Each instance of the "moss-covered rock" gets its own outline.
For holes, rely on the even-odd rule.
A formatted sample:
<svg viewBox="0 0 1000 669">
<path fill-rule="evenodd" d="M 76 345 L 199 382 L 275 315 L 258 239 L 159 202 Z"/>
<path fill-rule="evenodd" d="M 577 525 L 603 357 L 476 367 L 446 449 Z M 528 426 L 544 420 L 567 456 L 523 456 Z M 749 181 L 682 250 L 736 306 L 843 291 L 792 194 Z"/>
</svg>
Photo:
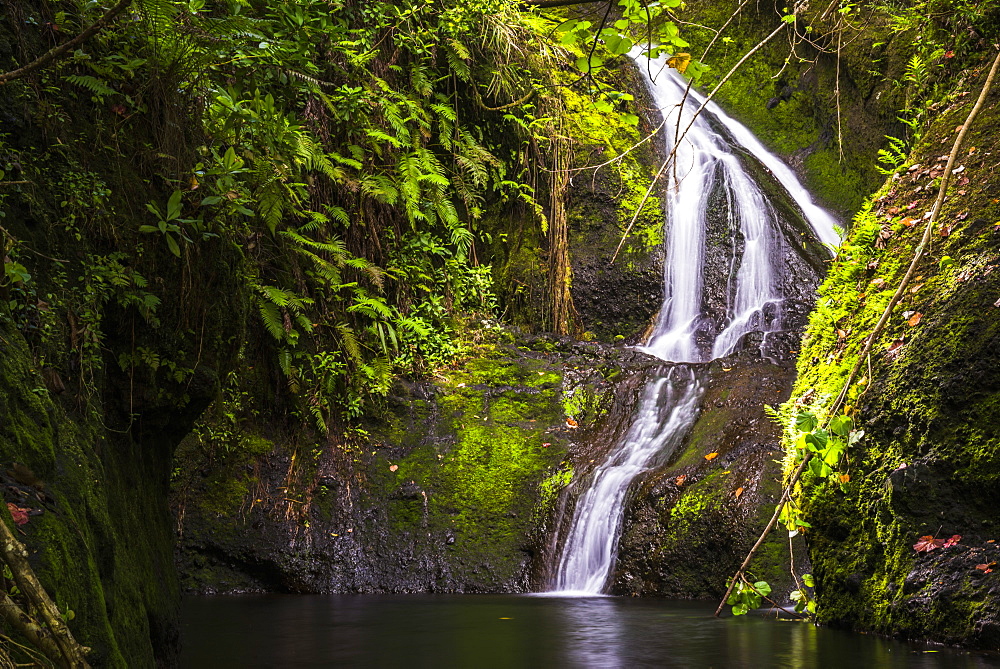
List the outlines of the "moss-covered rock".
<svg viewBox="0 0 1000 669">
<path fill-rule="evenodd" d="M 881 180 L 876 169 L 878 149 L 885 144 L 885 135 L 904 136 L 904 127 L 897 118 L 906 103 L 901 84 L 913 36 L 890 30 L 883 18 L 869 22 L 862 31 L 845 29 L 840 50 L 837 46 L 838 32 L 825 5 L 805 6 L 796 25 L 798 33 L 809 39 L 791 38 L 792 29 L 768 42 L 738 68 L 714 99 L 735 118 L 749 127 L 766 146 L 789 162 L 800 173 L 807 188 L 829 209 L 848 220 Z M 768 2 L 748 5 L 737 11 L 740 2 L 701 0 L 690 4 L 690 20 L 699 25 L 727 28 L 704 60 L 712 68 L 702 82 L 707 89 L 715 85 L 746 53 L 780 25 L 788 4 Z M 699 56 L 716 35 L 695 25 L 685 29 L 685 38 L 692 43 L 691 52 Z"/>
<path fill-rule="evenodd" d="M 77 641 L 91 648 L 89 659 L 93 666 L 122 667 L 154 666 L 157 661 L 167 661 L 176 650 L 178 593 L 172 561 L 172 520 L 167 512 L 163 465 L 170 457 L 160 449 L 178 425 L 165 425 L 159 440 L 136 440 L 126 425 L 110 430 L 105 424 L 114 420 L 93 404 L 56 401 L 5 307 L 0 310 L 0 483 L 5 501 L 30 510 L 29 522 L 19 528 L 38 576 L 62 612 L 74 611 L 70 625 Z"/>
<path fill-rule="evenodd" d="M 848 397 L 847 409 L 866 433 L 844 465 L 851 481 L 843 487 L 807 477 L 802 493 L 813 529 L 807 533 L 817 586 L 820 620 L 835 626 L 998 649 L 995 575 L 984 573 L 995 557 L 997 484 L 1000 445 L 992 425 L 1000 399 L 1000 374 L 994 359 L 1000 340 L 1000 312 L 995 305 L 1000 294 L 1000 238 L 994 155 L 1000 151 L 995 129 L 1000 122 L 995 91 L 970 131 L 928 252 Z M 838 393 L 867 338 L 902 277 L 923 230 L 956 128 L 964 122 L 977 84 L 985 75 L 981 68 L 956 77 L 961 87 L 942 105 L 933 124 L 910 157 L 860 213 L 823 287 L 803 345 L 794 397 L 825 411 Z M 961 536 L 959 543 L 927 554 L 913 550 L 920 536 Z"/>
<path fill-rule="evenodd" d="M 269 447 L 247 448 L 248 434 L 229 447 L 210 438 L 190 438 L 178 451 L 179 474 L 174 483 L 174 502 L 181 534 L 178 556 L 184 588 L 194 592 L 278 591 L 341 592 L 502 592 L 530 590 L 540 584 L 550 549 L 547 540 L 559 493 L 573 475 L 567 453 L 579 436 L 601 421 L 614 400 L 613 388 L 624 370 L 651 364 L 642 354 L 538 336 L 511 344 L 479 345 L 471 357 L 427 381 L 401 381 L 392 393 L 382 414 L 368 422 L 366 435 L 343 441 L 308 445 L 290 434 L 271 434 Z"/>
</svg>

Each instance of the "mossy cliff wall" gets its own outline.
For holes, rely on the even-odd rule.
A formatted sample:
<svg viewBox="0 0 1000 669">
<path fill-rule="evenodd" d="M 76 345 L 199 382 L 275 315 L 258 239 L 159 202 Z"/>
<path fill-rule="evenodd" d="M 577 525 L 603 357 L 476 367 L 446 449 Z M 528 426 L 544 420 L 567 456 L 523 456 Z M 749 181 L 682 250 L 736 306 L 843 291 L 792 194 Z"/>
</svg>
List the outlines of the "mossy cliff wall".
<svg viewBox="0 0 1000 669">
<path fill-rule="evenodd" d="M 632 402 L 630 396 L 616 400 L 616 384 L 629 384 L 652 360 L 641 354 L 544 338 L 476 346 L 465 361 L 438 373 L 433 380 L 399 383 L 381 412 L 354 441 L 310 444 L 299 435 L 242 433 L 238 448 L 228 454 L 216 443 L 192 437 L 179 449 L 173 499 L 180 542 L 178 561 L 185 590 L 196 592 L 521 592 L 540 587 L 550 548 L 547 542 L 559 492 L 573 477 L 567 454 L 613 405 Z"/>
<path fill-rule="evenodd" d="M 801 175 L 805 184 L 822 205 L 848 220 L 882 179 L 875 168 L 878 149 L 885 144 L 885 135 L 903 136 L 905 127 L 897 118 L 906 104 L 902 79 L 914 35 L 891 31 L 883 23 L 866 24 L 864 30 L 845 30 L 838 56 L 838 32 L 833 29 L 826 2 L 815 6 L 805 5 L 795 26 L 799 36 L 795 38 L 791 24 L 742 64 L 722 87 L 714 99 L 735 118 L 748 126 L 766 146 L 789 162 Z M 747 53 L 779 26 L 790 4 L 778 2 L 747 3 L 738 12 L 739 2 L 724 0 L 697 0 L 689 5 L 690 21 L 715 28 L 728 24 L 704 59 L 711 69 L 702 82 L 710 90 Z M 684 28 L 692 56 L 699 58 L 716 35 L 695 25 Z"/>
<path fill-rule="evenodd" d="M 177 586 L 171 557 L 171 519 L 167 511 L 165 477 L 169 463 L 169 451 L 162 447 L 167 434 L 158 439 L 143 439 L 94 404 L 58 401 L 53 395 L 5 307 L 0 307 L 0 483 L 5 501 L 30 510 L 28 523 L 18 527 L 39 578 L 62 611 L 76 613 L 70 624 L 77 640 L 92 649 L 88 659 L 93 666 L 142 667 L 168 660 L 177 644 Z M 123 428 L 108 430 L 107 423 Z"/>
<path fill-rule="evenodd" d="M 1000 158 L 1000 94 L 995 89 L 968 133 L 927 253 L 849 396 L 847 409 L 866 436 L 848 456 L 845 470 L 851 480 L 842 488 L 807 478 L 801 492 L 812 528 L 806 533 L 817 586 L 820 621 L 835 626 L 993 649 L 1000 648 L 998 576 L 988 571 L 1000 555 L 996 542 L 1000 531 L 995 512 L 1000 498 L 1000 442 L 993 427 L 1000 403 L 1000 367 L 995 363 L 1000 340 Z M 936 107 L 933 122 L 906 161 L 862 209 L 823 286 L 803 345 L 793 397 L 822 411 L 829 406 L 906 269 L 935 198 L 947 154 L 983 82 L 987 63 L 975 62 L 952 79 L 953 88 Z M 914 551 L 914 544 L 924 535 L 962 538 L 956 545 L 926 553 Z"/>
</svg>

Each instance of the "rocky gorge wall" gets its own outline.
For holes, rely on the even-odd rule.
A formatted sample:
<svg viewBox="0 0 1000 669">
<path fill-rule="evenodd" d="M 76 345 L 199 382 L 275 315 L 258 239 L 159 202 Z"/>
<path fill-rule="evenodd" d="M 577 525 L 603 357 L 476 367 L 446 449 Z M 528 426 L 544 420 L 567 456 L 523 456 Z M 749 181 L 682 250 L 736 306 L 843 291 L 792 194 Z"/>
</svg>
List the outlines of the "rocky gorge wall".
<svg viewBox="0 0 1000 669">
<path fill-rule="evenodd" d="M 842 489 L 821 481 L 806 481 L 802 493 L 813 529 L 807 535 L 817 581 L 820 621 L 835 626 L 993 649 L 1000 647 L 997 631 L 997 587 L 991 566 L 996 559 L 996 525 L 990 512 L 997 502 L 998 443 L 988 424 L 996 410 L 1000 389 L 995 357 L 1000 320 L 997 307 L 998 200 L 996 196 L 1000 96 L 994 91 L 970 129 L 927 255 L 873 350 L 863 378 L 851 396 L 849 409 L 866 434 L 849 459 L 850 482 Z M 985 77 L 986 60 L 971 63 L 938 110 L 921 141 L 855 219 L 852 230 L 820 293 L 820 306 L 813 314 L 799 363 L 799 376 L 793 396 L 822 410 L 833 398 L 872 327 L 901 279 L 926 221 L 949 150 Z M 925 553 L 914 550 L 921 536 L 962 537 L 956 545 Z"/>
</svg>

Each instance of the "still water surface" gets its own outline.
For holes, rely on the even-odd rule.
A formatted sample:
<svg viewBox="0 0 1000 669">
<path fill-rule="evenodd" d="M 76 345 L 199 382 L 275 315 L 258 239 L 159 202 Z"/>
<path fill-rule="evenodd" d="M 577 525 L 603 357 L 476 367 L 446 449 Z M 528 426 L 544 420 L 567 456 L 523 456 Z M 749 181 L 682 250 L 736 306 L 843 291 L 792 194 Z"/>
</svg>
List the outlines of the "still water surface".
<svg viewBox="0 0 1000 669">
<path fill-rule="evenodd" d="M 610 597 L 572 598 L 507 595 L 314 596 L 308 595 L 187 598 L 184 603 L 181 666 L 194 668 L 257 667 L 562 667 L 823 668 L 837 669 L 915 667 L 961 669 L 1000 667 L 1000 657 L 915 646 L 873 637 L 753 616 L 714 619 L 711 603 Z"/>
</svg>

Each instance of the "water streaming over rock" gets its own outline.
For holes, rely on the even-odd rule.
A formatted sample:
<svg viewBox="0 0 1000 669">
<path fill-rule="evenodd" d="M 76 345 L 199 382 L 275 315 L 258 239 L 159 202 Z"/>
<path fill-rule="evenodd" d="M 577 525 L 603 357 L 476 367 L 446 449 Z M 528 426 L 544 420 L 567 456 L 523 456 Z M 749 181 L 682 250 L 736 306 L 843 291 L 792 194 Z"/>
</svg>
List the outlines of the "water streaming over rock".
<svg viewBox="0 0 1000 669">
<path fill-rule="evenodd" d="M 780 236 L 776 211 L 744 166 L 733 145 L 739 145 L 766 167 L 799 207 L 820 240 L 833 244 L 839 241 L 833 217 L 815 205 L 790 169 L 763 147 L 748 130 L 710 103 L 676 147 L 675 163 L 667 171 L 664 285 L 664 302 L 651 336 L 642 350 L 672 363 L 646 384 L 628 433 L 590 477 L 588 489 L 578 498 L 558 566 L 554 591 L 566 594 L 594 595 L 603 592 L 613 567 L 628 488 L 639 475 L 669 457 L 697 418 L 702 390 L 695 367 L 686 363 L 703 362 L 732 353 L 747 332 L 781 330 L 782 293 L 778 279 Z M 721 193 L 733 247 L 742 246 L 742 253 L 734 253 L 726 294 L 726 312 L 721 324 L 707 316 L 705 308 L 705 270 L 707 214 L 712 193 Z M 659 60 L 641 60 L 639 67 L 651 96 L 665 117 L 666 153 L 674 148 L 675 129 L 685 130 L 704 98 L 690 90 L 684 108 L 680 108 L 688 84 Z"/>
</svg>

